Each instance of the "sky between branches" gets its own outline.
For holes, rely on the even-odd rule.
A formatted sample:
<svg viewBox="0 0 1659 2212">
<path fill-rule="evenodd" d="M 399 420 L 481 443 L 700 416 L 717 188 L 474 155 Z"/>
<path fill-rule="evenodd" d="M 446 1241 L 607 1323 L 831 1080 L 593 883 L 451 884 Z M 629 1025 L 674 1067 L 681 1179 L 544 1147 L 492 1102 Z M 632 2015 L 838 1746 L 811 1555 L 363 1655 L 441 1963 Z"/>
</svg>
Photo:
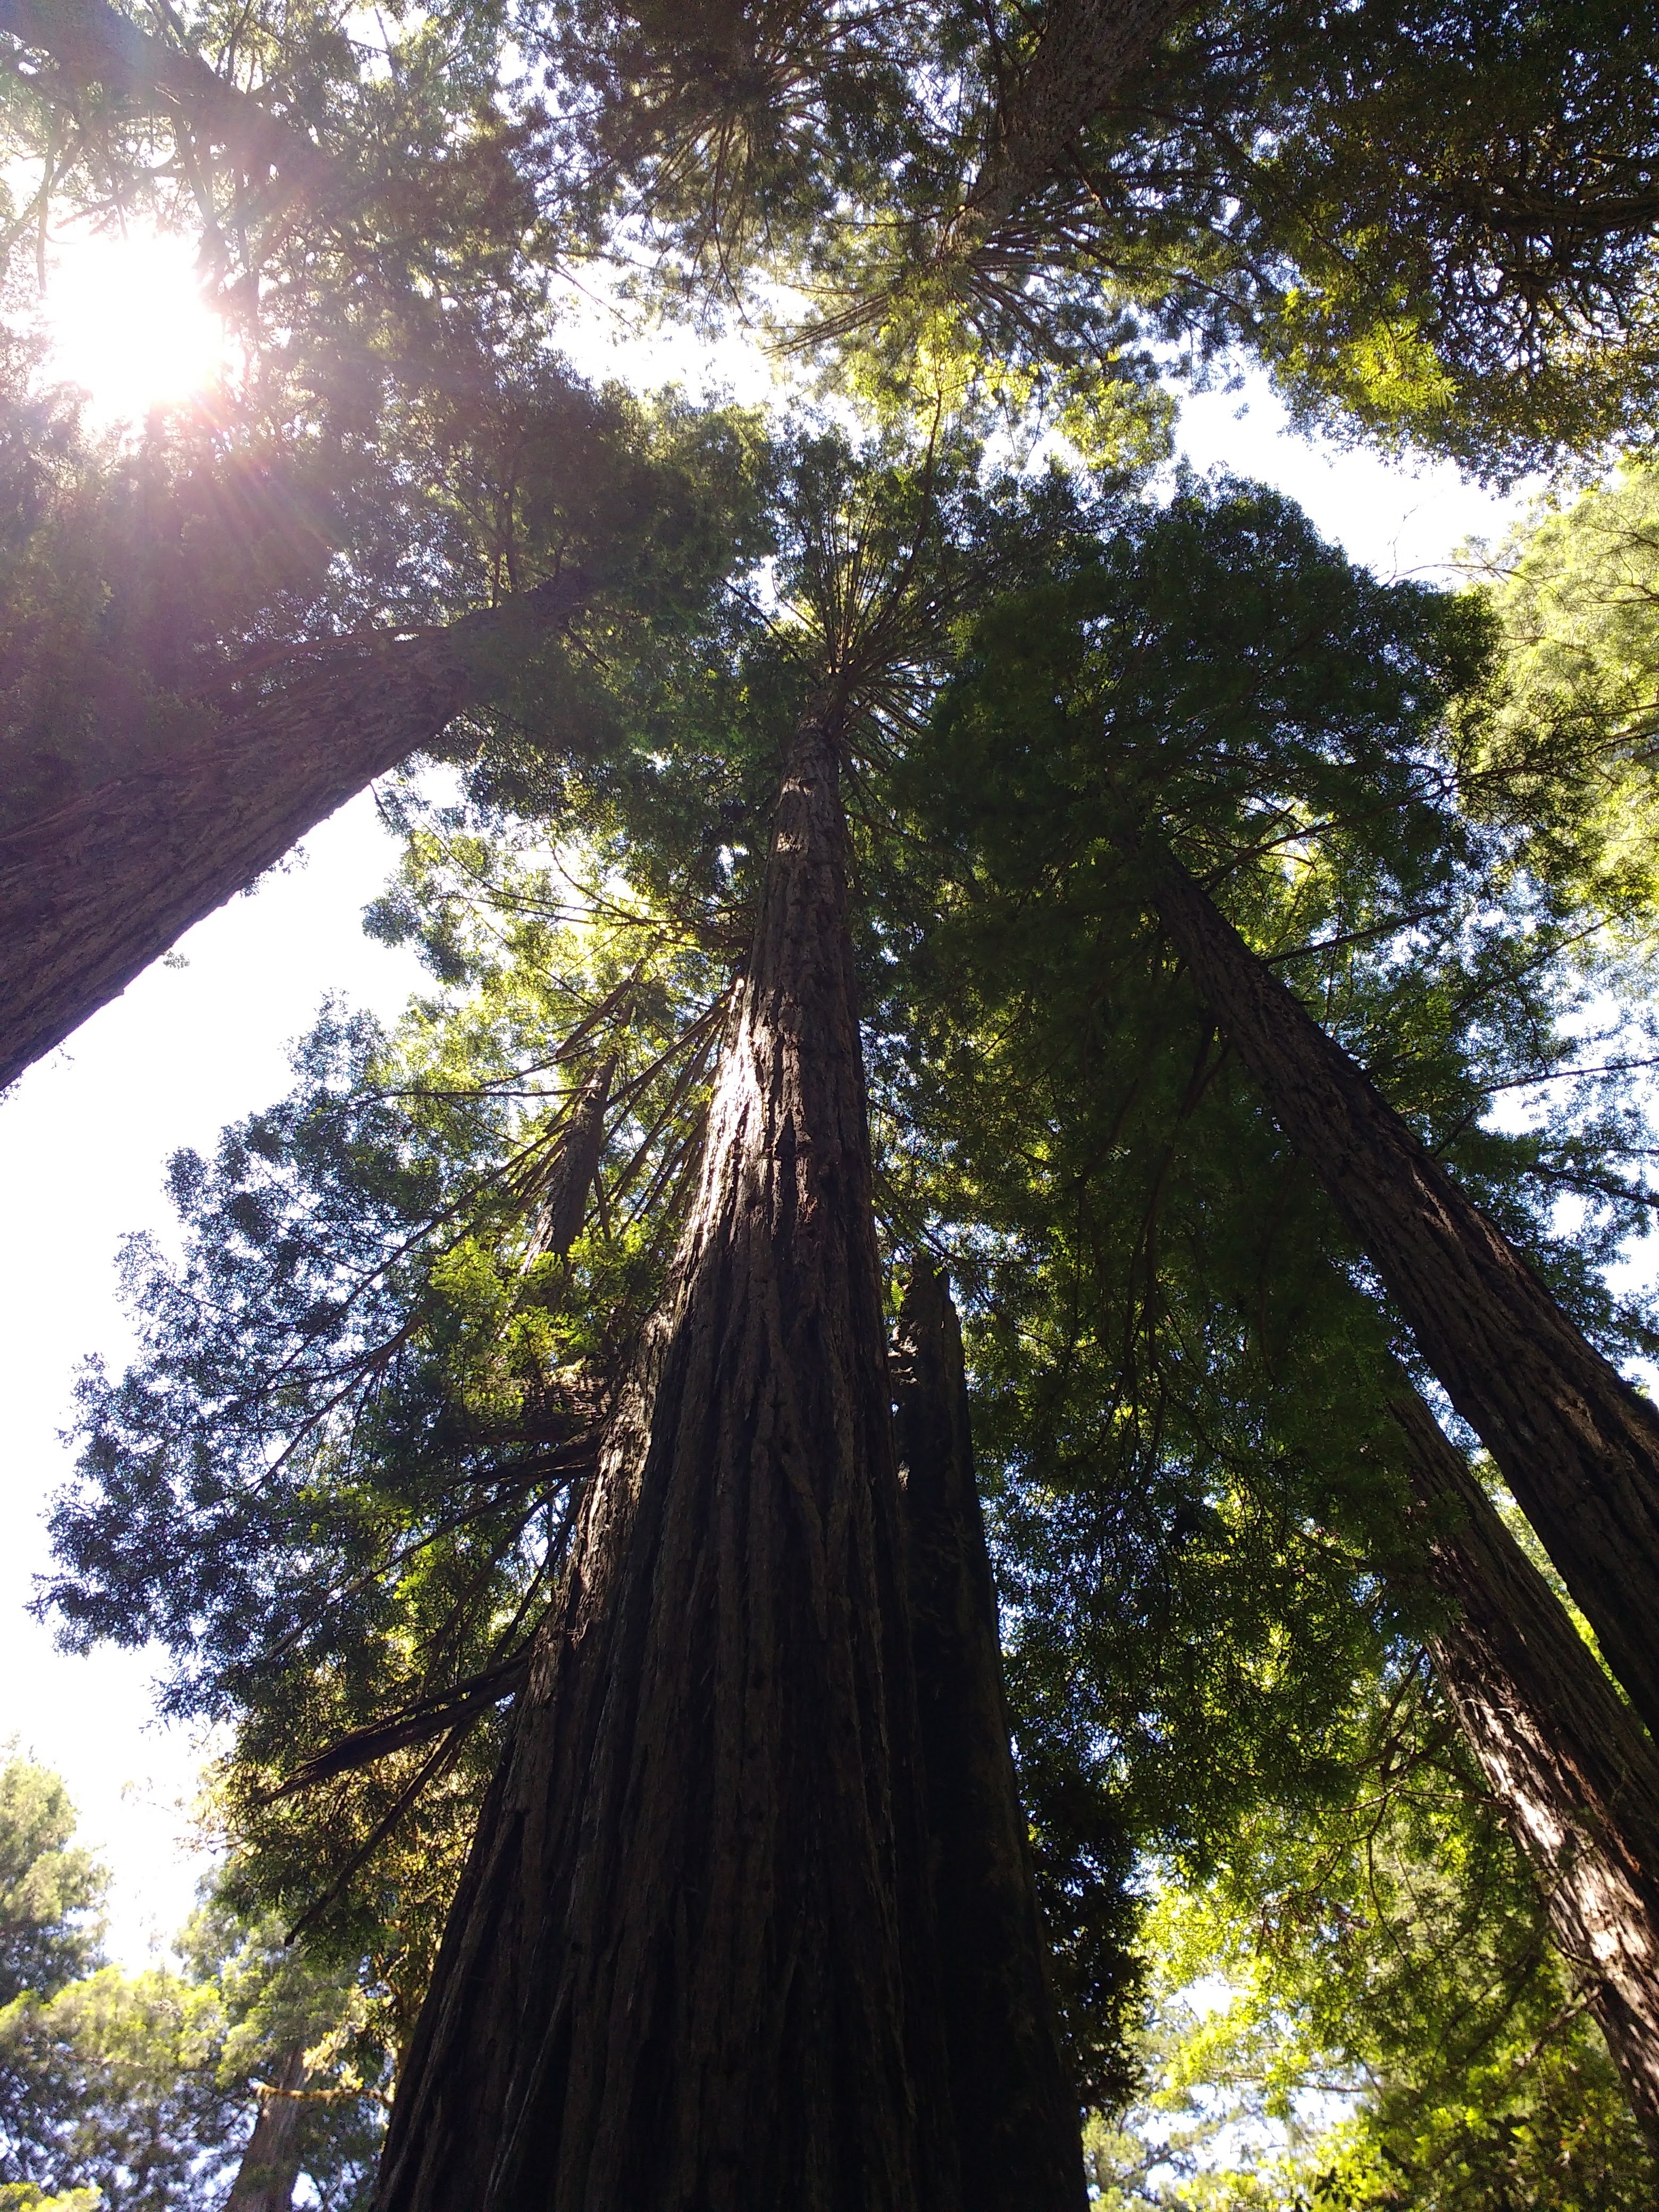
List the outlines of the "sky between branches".
<svg viewBox="0 0 1659 2212">
<path fill-rule="evenodd" d="M 59 1438 L 78 1362 L 94 1352 L 118 1370 L 131 1342 L 117 1297 L 114 1252 L 123 1233 L 145 1229 L 170 1243 L 173 1219 L 161 1188 L 165 1156 L 184 1144 L 210 1151 L 222 1125 L 276 1098 L 288 1088 L 287 1044 L 307 1028 L 325 991 L 393 1019 L 421 975 L 411 955 L 365 939 L 358 916 L 392 866 L 395 850 L 365 793 L 308 838 L 305 854 L 188 933 L 176 950 L 186 965 L 155 967 L 0 1102 L 0 1159 L 7 1263 L 0 1271 L 0 1391 L 9 1412 L 0 1476 L 0 1733 L 64 1774 L 82 1818 L 83 1839 L 105 1851 L 116 1872 L 110 1943 L 119 1961 L 137 1967 L 183 1921 L 204 1862 L 189 1845 L 189 1808 L 203 1747 L 153 1721 L 146 1657 L 106 1649 L 88 1658 L 64 1657 L 24 1609 L 48 1555 L 40 1516 L 70 1463 Z M 1237 392 L 1200 394 L 1183 406 L 1179 443 L 1191 462 L 1268 481 L 1300 501 L 1321 530 L 1382 574 L 1440 576 L 1465 539 L 1498 537 L 1532 495 L 1525 488 L 1504 501 L 1462 483 L 1447 464 L 1412 471 L 1286 434 L 1282 410 L 1259 375 Z M 64 373 L 87 385 L 106 420 L 143 401 L 143 362 L 166 385 L 171 331 L 184 332 L 193 310 L 187 258 L 166 248 L 133 271 L 142 245 L 101 242 L 61 246 L 46 308 Z M 580 370 L 647 387 L 672 380 L 756 402 L 766 395 L 769 373 L 757 352 L 731 344 L 713 351 L 686 334 L 647 340 L 609 314 L 591 309 L 572 323 L 569 352 Z M 187 326 L 198 358 L 210 351 L 198 325 Z"/>
</svg>

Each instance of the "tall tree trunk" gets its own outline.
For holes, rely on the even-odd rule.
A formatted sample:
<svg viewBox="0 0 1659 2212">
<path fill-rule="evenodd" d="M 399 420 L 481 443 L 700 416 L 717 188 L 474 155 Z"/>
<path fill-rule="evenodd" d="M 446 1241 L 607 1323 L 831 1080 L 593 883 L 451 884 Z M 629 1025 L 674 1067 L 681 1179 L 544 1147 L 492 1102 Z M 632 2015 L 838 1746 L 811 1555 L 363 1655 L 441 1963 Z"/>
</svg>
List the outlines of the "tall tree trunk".
<svg viewBox="0 0 1659 2212">
<path fill-rule="evenodd" d="M 278 2079 L 270 2091 L 262 2095 L 258 2115 L 223 2212 L 289 2212 L 300 2169 L 298 2136 L 301 2109 L 299 2094 L 306 2080 L 305 2048 L 302 2044 L 288 2052 Z"/>
<path fill-rule="evenodd" d="M 1389 1395 L 1390 1410 L 1406 1434 L 1412 1486 L 1429 1513 L 1431 1577 L 1453 1610 L 1430 1648 L 1438 1675 L 1516 1841 L 1537 1875 L 1557 1945 L 1587 1990 L 1640 2125 L 1659 2154 L 1659 1751 L 1606 1677 L 1560 1604 L 1510 1534 L 1479 1483 L 1403 1376 Z"/>
<path fill-rule="evenodd" d="M 495 695 L 514 649 L 564 622 L 586 597 L 586 580 L 574 572 L 438 632 L 352 649 L 185 751 L 107 779 L 45 817 L 0 837 L 0 1090 L 118 994 L 190 927 L 251 883 L 343 802 L 441 732 L 457 714 Z"/>
<path fill-rule="evenodd" d="M 1152 890 L 1159 916 L 1213 1016 L 1261 1087 L 1275 1121 L 1321 1180 L 1341 1216 L 1370 1257 L 1459 1413 L 1479 1432 L 1651 1732 L 1659 1736 L 1659 1413 L 1589 1345 L 1521 1255 L 1468 1200 L 1369 1080 L 1249 947 L 1192 878 L 1170 860 L 1156 861 Z"/>
<path fill-rule="evenodd" d="M 377 2203 L 383 2212 L 954 2212 L 958 2200 L 929 1901 L 900 1521 L 845 883 L 837 714 L 823 708 L 803 723 L 783 781 L 752 958 L 712 1102 L 701 1185 L 665 1300 L 617 1414 L 456 1904 L 392 2113 Z"/>
<path fill-rule="evenodd" d="M 901 1309 L 893 1372 L 909 1600 L 945 2027 L 964 2212 L 1083 2212 L 1087 2203 L 1078 2102 L 1060 2054 L 1043 1931 L 1009 1738 L 994 1588 L 974 1469 L 965 1373 L 957 1318 L 943 1276 L 926 1261 L 914 1267 Z"/>
<path fill-rule="evenodd" d="M 1158 41 L 1196 0 L 1050 0 L 1041 10 L 1039 35 L 1026 66 L 1003 88 L 994 113 L 985 160 L 970 189 L 955 233 L 958 243 L 976 242 L 1065 167 L 1078 135 L 1101 112 L 1131 72 L 1151 56 Z"/>
</svg>

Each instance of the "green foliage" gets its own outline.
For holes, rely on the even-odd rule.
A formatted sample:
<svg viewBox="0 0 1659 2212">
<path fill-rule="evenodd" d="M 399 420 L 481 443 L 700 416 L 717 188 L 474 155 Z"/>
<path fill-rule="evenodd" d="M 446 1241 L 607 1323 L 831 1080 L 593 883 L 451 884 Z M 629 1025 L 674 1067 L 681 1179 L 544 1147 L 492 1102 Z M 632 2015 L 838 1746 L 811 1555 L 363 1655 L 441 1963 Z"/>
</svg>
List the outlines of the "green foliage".
<svg viewBox="0 0 1659 2212">
<path fill-rule="evenodd" d="M 1259 352 L 1303 416 L 1449 453 L 1468 467 L 1498 477 L 1650 434 L 1659 352 L 1654 312 L 1656 45 L 1652 24 L 1615 5 L 1522 7 L 1509 0 L 1348 7 L 1247 3 L 1204 12 L 1104 123 L 1080 161 L 1097 211 L 1073 201 L 1065 215 L 1073 235 L 1170 335 L 1208 350 L 1243 341 Z"/>
<path fill-rule="evenodd" d="M 215 2057 L 222 2018 L 216 1993 L 158 1967 L 131 1978 L 112 1966 L 64 1987 L 49 2000 L 27 1993 L 0 2013 L 0 2073 L 13 2089 L 6 2120 L 14 2169 L 51 2187 L 94 2187 L 112 2212 L 162 2212 L 188 2203 L 204 2142 L 222 2142 L 231 2119 L 216 2080 Z"/>
<path fill-rule="evenodd" d="M 1054 1066 L 1055 1114 L 1099 1103 L 1103 1141 L 1158 1187 L 1162 1138 L 1139 1145 L 1112 1118 L 1139 1097 L 1138 1024 L 1184 1061 L 1170 1085 L 1194 1085 L 1192 1113 L 1207 1091 L 1201 1030 L 1167 971 L 1138 855 L 1162 842 L 1205 880 L 1243 933 L 1306 1000 L 1538 1263 L 1587 1327 L 1624 1352 L 1645 1344 L 1641 1310 L 1611 1302 L 1594 1273 L 1646 1219 L 1643 1128 L 1621 1057 L 1551 1091 L 1575 1066 L 1592 987 L 1644 990 L 1644 971 L 1597 965 L 1587 952 L 1605 915 L 1528 863 L 1528 848 L 1464 805 L 1460 757 L 1465 701 L 1486 698 L 1492 625 L 1479 602 L 1376 583 L 1333 554 L 1283 501 L 1225 484 L 1158 510 L 1129 510 L 1097 549 L 1077 546 L 1052 583 L 993 610 L 968 640 L 933 730 L 905 770 L 936 829 L 908 896 L 915 984 L 939 1030 L 917 1052 L 969 1078 L 979 1063 L 960 1039 L 988 1031 L 1027 1069 Z M 1499 1132 L 1487 1121 L 1487 1100 L 1512 1089 L 1554 1097 L 1522 1130 Z M 1571 1242 L 1554 1233 L 1557 1198 L 1570 1191 L 1590 1207 Z M 1628 1043 L 1644 1036 L 1640 998 L 1609 1021 Z M 1491 781 L 1475 777 L 1477 803 L 1489 805 Z"/>
<path fill-rule="evenodd" d="M 46 1770 L 14 1759 L 0 1774 L 0 1863 L 3 1863 L 7 2001 L 0 2006 L 0 2205 L 51 2212 L 188 2212 L 219 2203 L 256 2112 L 260 2085 L 282 2081 L 296 2048 L 304 2053 L 298 2160 L 328 2212 L 358 2205 L 378 2152 L 386 2050 L 361 1962 L 325 1962 L 289 1944 L 269 1913 L 251 1922 L 235 1905 L 232 1879 L 220 1879 L 179 1939 L 181 1972 L 158 1966 L 133 1977 L 96 1959 L 97 1925 L 88 1921 L 106 1880 L 88 1853 L 70 1843 L 74 1821 L 60 1780 Z"/>
<path fill-rule="evenodd" d="M 474 1 L 361 23 L 314 7 L 144 11 L 162 46 L 198 54 L 319 147 L 325 174 L 286 194 L 255 185 L 167 100 L 78 85 L 28 63 L 9 71 L 6 121 L 23 176 L 11 238 L 32 237 L 40 210 L 142 210 L 198 229 L 222 294 L 259 337 L 254 379 L 275 416 L 378 410 L 392 392 L 477 396 L 519 347 L 544 343 L 549 270 L 587 258 L 714 325 L 730 311 L 796 316 L 793 342 L 830 346 L 863 401 L 959 404 L 973 392 L 1015 416 L 1065 421 L 1092 457 L 1134 466 L 1155 453 L 1169 422 L 1154 338 L 1209 362 L 1242 344 L 1266 362 L 1300 413 L 1391 442 L 1427 445 L 1496 476 L 1648 435 L 1658 360 L 1653 312 L 1656 46 L 1650 26 L 1607 0 L 1590 7 L 1238 0 L 1188 17 L 1094 119 L 1027 114 L 1040 15 L 955 5 L 854 14 L 799 0 L 750 9 Z M 1010 130 L 1055 139 L 1044 173 L 1019 179 L 994 216 L 981 204 Z"/>
<path fill-rule="evenodd" d="M 562 6 L 530 15 L 570 99 L 556 143 L 587 195 L 576 225 L 660 255 L 705 313 L 732 291 L 775 313 L 779 283 L 808 304 L 795 338 L 830 344 L 865 399 L 903 390 L 922 407 L 975 390 L 1030 419 L 1038 406 L 1118 450 L 1158 434 L 1154 337 L 1207 365 L 1243 344 L 1266 362 L 1302 417 L 1395 444 L 1428 446 L 1495 477 L 1649 435 L 1659 351 L 1653 314 L 1656 46 L 1650 26 L 1617 6 L 1325 5 L 1319 0 L 1244 0 L 1189 15 L 1091 123 L 1060 127 L 1054 162 L 990 219 L 975 198 L 1009 126 L 1044 136 L 1024 73 L 1046 19 L 1007 9 L 967 20 L 954 8 L 848 21 L 811 6 L 738 14 Z"/>
<path fill-rule="evenodd" d="M 106 1966 L 44 1999 L 29 1992 L 0 2011 L 0 2164 L 21 2212 L 42 2189 L 88 2212 L 95 2200 L 109 2212 L 186 2212 L 219 2203 L 244 2147 L 263 2089 L 283 2082 L 294 2051 L 305 2053 L 295 2160 L 326 2212 L 346 2212 L 364 2202 L 380 2144 L 384 2051 L 368 2027 L 371 2001 L 349 1971 L 319 1967 L 284 1945 L 279 1927 L 269 1920 L 249 1929 L 216 1897 L 184 1932 L 185 1974 L 156 1966 L 134 1977 Z"/>
<path fill-rule="evenodd" d="M 187 1237 L 182 1266 L 131 1253 L 144 1349 L 125 1377 L 88 1376 L 81 1484 L 58 1507 L 56 1607 L 74 1638 L 157 1639 L 172 1651 L 171 1704 L 235 1723 L 220 1798 L 244 1910 L 277 1904 L 366 1996 L 364 2050 L 406 2038 L 497 1741 L 493 1717 L 557 1574 L 608 1398 L 659 1289 L 696 1164 L 701 1109 L 765 841 L 764 808 L 787 733 L 815 684 L 843 684 L 857 711 L 848 775 L 883 1226 L 895 1257 L 928 1243 L 949 1255 L 966 1308 L 979 1439 L 1005 1599 L 1018 1749 L 1080 2076 L 1102 2102 L 1125 2095 L 1139 1872 L 1154 1858 L 1183 1883 L 1212 1883 L 1260 1830 L 1334 1820 L 1374 1748 L 1376 1705 L 1434 1624 L 1381 1386 L 1397 1333 L 1385 1302 L 1168 956 L 1148 911 L 1142 858 L 1158 838 L 1182 853 L 1613 1350 L 1649 1346 L 1644 1309 L 1609 1296 L 1600 1272 L 1644 1214 L 1639 1117 L 1590 1087 L 1505 1133 L 1486 1119 L 1493 1092 L 1577 1066 L 1584 914 L 1533 867 L 1513 832 L 1463 806 L 1458 745 L 1490 686 L 1495 625 L 1480 602 L 1376 582 L 1324 545 L 1288 503 L 1250 486 L 1183 483 L 1166 507 L 1063 477 L 996 483 L 966 441 L 911 453 L 812 437 L 773 449 L 772 565 L 660 645 L 572 662 L 483 735 L 459 806 L 404 805 L 408 855 L 374 927 L 418 945 L 441 985 L 391 1033 L 328 1014 L 299 1054 L 294 1094 L 172 1170 Z M 580 1098 L 605 1072 L 609 1101 L 589 1205 L 568 1253 L 538 1241 Z M 383 1723 L 392 1731 L 329 1765 L 332 1746 Z M 308 1754 L 325 1769 L 294 1793 L 280 1788 Z"/>
<path fill-rule="evenodd" d="M 1546 506 L 1497 550 L 1488 593 L 1500 630 L 1499 684 L 1488 713 L 1474 722 L 1469 733 L 1473 795 L 1498 817 L 1521 824 L 1534 863 L 1585 901 L 1610 904 L 1642 933 L 1650 928 L 1656 896 L 1652 862 L 1652 749 L 1659 700 L 1659 475 L 1647 461 L 1628 459 L 1618 475 L 1564 506 Z"/>
<path fill-rule="evenodd" d="M 178 1940 L 177 1948 L 191 1979 L 216 1990 L 224 2027 L 216 2053 L 216 2082 L 250 2114 L 258 2090 L 289 2080 L 295 2051 L 302 2054 L 298 2089 L 299 2119 L 291 2144 L 295 2163 L 326 2212 L 349 2212 L 367 2201 L 380 2148 L 389 2068 L 383 1994 L 365 1974 L 364 1962 L 327 1959 L 289 1941 L 280 1916 L 266 1911 L 252 1919 L 237 1905 L 237 1872 L 234 1863 L 221 1872 Z"/>
<path fill-rule="evenodd" d="M 1412 2212 L 1485 2212 L 1532 2206 L 1601 2212 L 1650 2203 L 1656 2176 L 1597 2030 L 1550 1949 L 1541 1902 L 1449 1721 L 1419 1676 L 1407 1674 L 1370 1711 L 1349 1788 L 1318 1810 L 1268 1804 L 1240 1826 L 1225 1861 L 1206 1882 L 1160 1889 L 1146 1930 L 1158 1972 L 1145 2048 L 1149 2088 L 1125 2126 L 1092 2125 L 1089 2152 L 1103 2203 L 1233 2208 L 1412 2207 Z"/>
<path fill-rule="evenodd" d="M 100 1913 L 109 1877 L 92 1854 L 70 1842 L 76 1819 L 62 1781 L 49 1771 L 13 1755 L 0 1771 L 0 2006 L 9 2005 L 27 1990 L 46 1998 L 86 1971 L 95 1957 L 102 1933 Z"/>
<path fill-rule="evenodd" d="M 538 109 L 510 121 L 501 95 L 502 11 L 489 3 L 381 13 L 370 25 L 319 4 L 231 8 L 210 0 L 200 7 L 141 9 L 137 24 L 167 55 L 187 57 L 252 98 L 234 121 L 205 109 L 186 61 L 167 86 L 151 68 L 112 69 L 14 48 L 0 76 L 0 122 L 9 145 L 3 246 L 29 246 L 69 212 L 106 231 L 137 218 L 199 236 L 204 274 L 216 302 L 254 343 L 248 383 L 310 401 L 372 386 L 402 351 L 456 374 L 479 368 L 479 341 L 521 320 L 537 296 L 514 283 L 514 248 L 538 229 L 534 203 L 514 160 L 536 137 Z M 272 152 L 287 171 L 271 179 Z"/>
<path fill-rule="evenodd" d="M 0 1773 L 0 2179 L 6 2202 L 24 2208 L 58 2203 L 88 2212 L 95 2200 L 114 2211 L 183 2207 L 204 2145 L 220 2142 L 230 2115 L 212 2081 L 210 2056 L 220 2022 L 216 1996 L 160 1969 L 131 1980 L 97 1960 L 102 1924 L 96 1916 L 108 1879 L 89 1853 L 71 1843 L 75 1819 L 61 1780 L 47 1770 L 13 1757 Z"/>
</svg>

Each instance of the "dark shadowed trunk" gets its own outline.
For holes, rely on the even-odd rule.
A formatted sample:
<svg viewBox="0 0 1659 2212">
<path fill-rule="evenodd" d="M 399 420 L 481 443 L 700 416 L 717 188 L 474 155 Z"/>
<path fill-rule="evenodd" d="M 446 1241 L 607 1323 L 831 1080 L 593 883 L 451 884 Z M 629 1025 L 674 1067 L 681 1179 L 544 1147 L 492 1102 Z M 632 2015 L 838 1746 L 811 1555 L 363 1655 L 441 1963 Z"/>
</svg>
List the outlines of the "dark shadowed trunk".
<svg viewBox="0 0 1659 2212">
<path fill-rule="evenodd" d="M 1651 1732 L 1659 1735 L 1659 1413 L 1587 1343 L 1521 1255 L 1473 1206 L 1355 1064 L 1255 956 L 1193 878 L 1170 860 L 1158 861 L 1153 887 L 1158 915 L 1214 1018 L 1257 1081 L 1279 1127 L 1313 1170 L 1374 1264 L 1457 1410 L 1480 1434 Z"/>
<path fill-rule="evenodd" d="M 1639 2124 L 1659 2154 L 1659 1751 L 1601 1670 L 1557 1599 L 1516 1543 L 1478 1482 L 1405 1378 L 1390 1395 L 1390 1407 L 1406 1434 L 1412 1485 L 1429 1513 L 1431 1577 L 1454 1609 L 1430 1648 L 1442 1683 L 1513 1833 L 1538 1878 L 1557 1945 L 1588 1990 Z"/>
<path fill-rule="evenodd" d="M 1194 5 L 1194 0 L 1049 0 L 1038 18 L 1042 27 L 1027 65 L 1000 91 L 984 162 L 967 197 L 967 223 L 958 225 L 959 237 L 978 236 L 1014 211 L 1024 200 L 1075 161 L 1074 141 L 1107 106 L 1125 80 L 1150 55 L 1165 33 Z"/>
<path fill-rule="evenodd" d="M 995 1594 L 973 1464 L 966 1382 L 958 1323 L 943 1276 L 925 1261 L 914 1268 L 902 1307 L 893 1370 L 909 1601 L 944 2008 L 964 2212 L 1082 2212 L 1087 2203 L 1078 2103 L 1061 2057 L 1028 1838 L 1010 1747 Z"/>
<path fill-rule="evenodd" d="M 290 2212 L 300 2168 L 298 2139 L 302 2106 L 299 2096 L 306 2079 L 305 2048 L 300 2045 L 288 2054 L 278 2079 L 261 2098 L 258 2113 L 223 2212 Z"/>
<path fill-rule="evenodd" d="M 377 2198 L 382 2212 L 955 2212 L 958 2200 L 929 1906 L 896 1467 L 847 908 L 836 716 L 820 712 L 804 723 L 784 779 L 752 958 L 712 1103 L 701 1187 L 665 1299 L 608 1438 L 562 1590 L 523 1693 L 398 2093 Z"/>
<path fill-rule="evenodd" d="M 200 744 L 107 779 L 40 819 L 0 836 L 0 1090 L 120 991 L 185 932 L 280 860 L 304 834 L 380 775 L 438 735 L 459 712 L 495 696 L 514 650 L 566 620 L 585 597 L 585 580 L 574 574 L 434 633 L 351 649 L 275 697 L 229 720 Z"/>
</svg>

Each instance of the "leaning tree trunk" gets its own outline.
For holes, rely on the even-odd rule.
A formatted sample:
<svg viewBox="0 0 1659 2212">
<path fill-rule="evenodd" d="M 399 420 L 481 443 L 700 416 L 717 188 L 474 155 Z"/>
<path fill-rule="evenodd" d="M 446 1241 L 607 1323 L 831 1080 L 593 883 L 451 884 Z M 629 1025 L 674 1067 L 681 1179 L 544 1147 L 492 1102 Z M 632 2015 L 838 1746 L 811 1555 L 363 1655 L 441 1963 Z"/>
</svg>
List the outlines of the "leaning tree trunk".
<svg viewBox="0 0 1659 2212">
<path fill-rule="evenodd" d="M 240 169 L 254 176 L 273 170 L 291 190 L 315 189 L 331 180 L 334 167 L 328 157 L 295 127 L 270 112 L 191 51 L 163 43 L 101 0 L 0 0 L 0 29 L 51 58 L 69 89 L 77 93 L 91 83 L 148 112 L 169 114 L 192 142 L 226 147 Z M 51 83 L 48 91 L 62 97 L 59 85 Z"/>
<path fill-rule="evenodd" d="M 299 2093 L 303 2089 L 307 2072 L 305 2046 L 301 2045 L 289 2051 L 277 2081 L 262 2095 L 257 2118 L 223 2212 L 290 2212 L 300 2169 L 299 2132 L 301 2107 Z"/>
<path fill-rule="evenodd" d="M 1644 2133 L 1659 2154 L 1659 1751 L 1605 1675 L 1552 1591 L 1515 1542 L 1480 1485 L 1403 1376 L 1389 1395 L 1390 1410 L 1406 1434 L 1409 1478 L 1430 1518 L 1430 1578 L 1451 1605 L 1447 1624 L 1431 1642 L 1437 1672 L 1513 1835 L 1537 1875 L 1557 1945 L 1587 1990 Z"/>
<path fill-rule="evenodd" d="M 187 750 L 111 777 L 43 817 L 0 837 L 0 1090 L 126 986 L 184 932 L 276 863 L 303 835 L 368 784 L 437 735 L 461 711 L 495 695 L 518 647 L 566 620 L 585 597 L 585 580 L 574 573 L 438 632 L 351 649 Z"/>
<path fill-rule="evenodd" d="M 945 2027 L 963 2212 L 1079 2212 L 1087 2206 L 1078 2100 L 1062 2061 L 1029 1842 L 1011 1750 L 1003 1682 L 997 1604 L 975 1474 L 960 1328 L 943 1276 L 925 1261 L 913 1269 L 901 1310 L 893 1373 L 909 1603 Z"/>
<path fill-rule="evenodd" d="M 1307 1161 L 1373 1262 L 1456 1409 L 1481 1437 L 1651 1732 L 1659 1736 L 1659 1413 L 1589 1345 L 1521 1255 L 1468 1200 L 1362 1072 L 1251 951 L 1191 876 L 1170 860 L 1157 863 L 1152 893 L 1159 917 L 1213 1016 L 1260 1085 L 1279 1127 Z"/>
<path fill-rule="evenodd" d="M 712 1102 L 701 1186 L 666 1297 L 603 1452 L 560 1600 L 531 1670 L 401 2080 L 380 2175 L 379 2212 L 943 2212 L 959 2203 L 927 1887 L 921 1789 L 863 1082 L 848 926 L 836 714 L 817 710 L 799 731 L 783 783 L 751 963 Z"/>
</svg>

